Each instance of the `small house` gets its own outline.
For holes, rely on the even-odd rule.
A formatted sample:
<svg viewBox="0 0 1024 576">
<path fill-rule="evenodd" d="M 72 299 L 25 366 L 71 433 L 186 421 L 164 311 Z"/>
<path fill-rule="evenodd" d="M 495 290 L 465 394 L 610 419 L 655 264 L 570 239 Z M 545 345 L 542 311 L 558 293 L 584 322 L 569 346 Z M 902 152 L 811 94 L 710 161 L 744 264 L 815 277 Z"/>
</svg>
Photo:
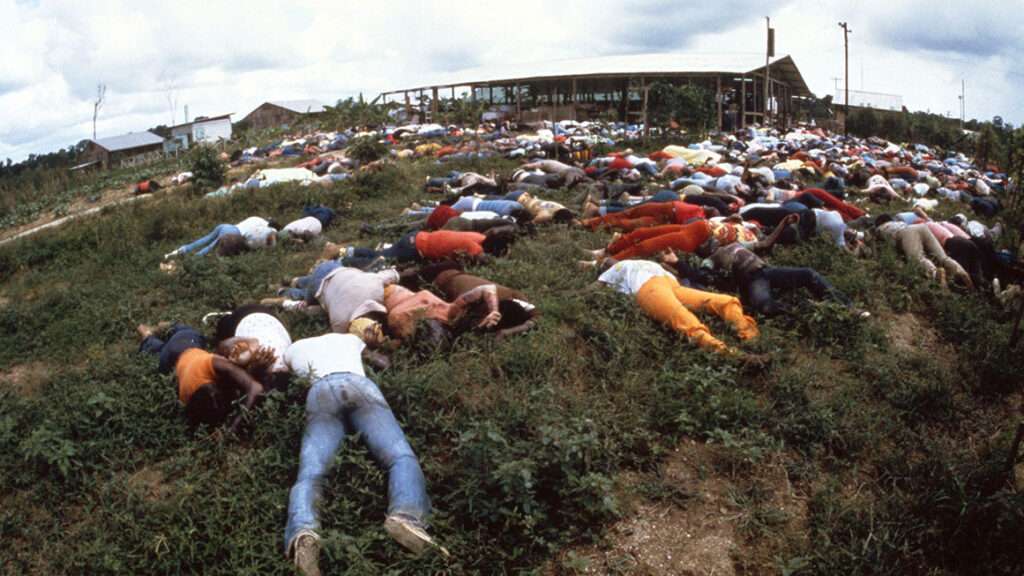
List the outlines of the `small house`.
<svg viewBox="0 0 1024 576">
<path fill-rule="evenodd" d="M 311 118 L 325 111 L 324 105 L 316 100 L 293 100 L 287 101 L 265 102 L 244 117 L 240 123 L 247 128 L 259 130 L 270 128 L 287 128 L 306 118 Z"/>
<path fill-rule="evenodd" d="M 150 162 L 162 157 L 164 138 L 149 131 L 144 131 L 88 141 L 84 156 L 94 162 L 98 162 L 103 169 L 107 169 L 134 166 Z"/>
<path fill-rule="evenodd" d="M 232 124 L 230 118 L 233 114 L 227 114 L 214 117 L 199 117 L 190 122 L 170 127 L 170 136 L 164 144 L 164 151 L 170 153 L 180 150 L 186 150 L 191 146 L 197 143 L 213 143 L 223 140 L 229 140 L 232 135 Z"/>
</svg>

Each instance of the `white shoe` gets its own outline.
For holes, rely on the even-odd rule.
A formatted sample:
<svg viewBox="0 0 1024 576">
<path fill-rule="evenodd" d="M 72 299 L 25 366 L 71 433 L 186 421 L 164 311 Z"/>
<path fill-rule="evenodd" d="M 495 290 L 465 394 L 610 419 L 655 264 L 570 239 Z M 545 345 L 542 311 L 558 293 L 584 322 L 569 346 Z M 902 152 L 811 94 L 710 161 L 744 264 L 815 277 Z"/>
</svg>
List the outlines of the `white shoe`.
<svg viewBox="0 0 1024 576">
<path fill-rule="evenodd" d="M 385 519 L 384 527 L 388 534 L 398 543 L 418 556 L 429 548 L 434 547 L 445 557 L 451 556 L 447 550 L 436 543 L 425 531 L 413 521 L 397 515 L 390 515 Z"/>
<path fill-rule="evenodd" d="M 179 255 L 180 251 L 177 249 L 174 250 L 164 255 L 163 258 L 165 261 L 175 257 Z"/>
</svg>

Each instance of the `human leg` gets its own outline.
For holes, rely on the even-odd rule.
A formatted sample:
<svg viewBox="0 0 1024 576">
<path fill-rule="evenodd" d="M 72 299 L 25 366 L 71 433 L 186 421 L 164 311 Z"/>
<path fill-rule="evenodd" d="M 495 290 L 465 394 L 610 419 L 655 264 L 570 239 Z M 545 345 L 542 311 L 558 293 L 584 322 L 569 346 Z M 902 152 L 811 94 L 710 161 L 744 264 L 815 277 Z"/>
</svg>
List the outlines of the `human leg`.
<svg viewBox="0 0 1024 576">
<path fill-rule="evenodd" d="M 198 250 L 197 255 L 204 255 L 214 248 L 218 239 L 226 234 L 234 233 L 236 234 L 240 232 L 236 226 L 228 224 L 219 224 L 211 232 L 195 241 L 180 247 L 176 250 L 177 253 L 184 255 Z"/>
<path fill-rule="evenodd" d="M 353 430 L 360 433 L 374 459 L 388 473 L 388 515 L 398 514 L 422 524 L 431 507 L 426 491 L 426 482 L 420 465 L 400 426 L 376 384 L 367 378 L 354 374 L 344 374 L 345 383 L 342 395 L 349 400 L 346 409 L 347 416 Z"/>
<path fill-rule="evenodd" d="M 726 345 L 711 335 L 707 327 L 689 310 L 684 306 L 676 296 L 674 291 L 678 284 L 674 279 L 667 277 L 655 277 L 647 281 L 636 294 L 638 305 L 651 318 L 670 327 L 675 331 L 686 336 L 690 341 L 700 347 L 717 351 L 723 351 L 727 349 Z"/>
<path fill-rule="evenodd" d="M 610 243 L 606 249 L 606 253 L 613 254 L 625 250 L 645 240 L 666 234 L 680 231 L 684 227 L 680 225 L 662 225 L 646 227 L 636 230 L 624 235 Z"/>
<path fill-rule="evenodd" d="M 633 258 L 650 256 L 670 248 L 691 254 L 710 236 L 710 230 L 705 220 L 690 224 L 683 225 L 678 231 L 660 235 L 641 241 L 622 251 L 610 255 L 617 260 L 623 260 Z"/>
<path fill-rule="evenodd" d="M 981 251 L 978 247 L 972 240 L 958 237 L 953 237 L 948 239 L 943 247 L 946 253 L 962 267 L 972 279 L 976 286 L 981 286 L 985 284 L 986 278 L 983 268 Z"/>
<path fill-rule="evenodd" d="M 901 249 L 908 260 L 917 263 L 924 271 L 929 278 L 935 278 L 937 274 L 936 266 L 924 255 L 923 234 L 920 233 L 920 229 L 906 228 L 898 232 L 898 241 Z M 926 232 L 930 235 L 932 234 L 925 228 Z"/>
<path fill-rule="evenodd" d="M 947 254 L 938 240 L 926 227 L 922 226 L 915 231 L 919 237 L 926 253 L 931 255 L 946 271 L 949 276 L 963 278 L 970 278 L 964 268 Z"/>
<path fill-rule="evenodd" d="M 748 307 L 765 316 L 773 316 L 783 311 L 775 301 L 772 295 L 772 286 L 762 269 L 751 273 L 741 275 L 737 278 L 740 288 L 741 299 Z"/>
<path fill-rule="evenodd" d="M 745 314 L 738 298 L 729 295 L 703 291 L 677 285 L 674 289 L 675 298 L 687 308 L 691 310 L 709 310 L 733 326 L 741 340 L 755 339 L 759 334 L 756 322 L 753 318 Z"/>
<path fill-rule="evenodd" d="M 830 298 L 844 305 L 850 306 L 851 301 L 818 272 L 810 268 L 800 267 L 766 267 L 763 272 L 773 290 L 795 290 L 801 288 L 806 288 L 819 300 Z"/>
<path fill-rule="evenodd" d="M 289 495 L 288 517 L 285 533 L 286 551 L 291 547 L 293 538 L 303 530 L 317 531 L 320 526 L 315 506 L 321 495 L 323 480 L 346 433 L 342 418 L 342 404 L 339 390 L 332 384 L 335 374 L 315 381 L 307 396 L 306 407 L 306 425 L 301 444 L 299 472 Z"/>
</svg>

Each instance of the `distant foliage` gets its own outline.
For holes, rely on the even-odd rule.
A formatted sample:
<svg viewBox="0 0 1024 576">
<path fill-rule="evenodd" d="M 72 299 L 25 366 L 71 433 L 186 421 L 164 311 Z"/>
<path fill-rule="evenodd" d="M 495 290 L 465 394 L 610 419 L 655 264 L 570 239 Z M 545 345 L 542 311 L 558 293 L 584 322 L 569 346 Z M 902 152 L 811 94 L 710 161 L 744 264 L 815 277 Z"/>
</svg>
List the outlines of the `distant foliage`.
<svg viewBox="0 0 1024 576">
<path fill-rule="evenodd" d="M 200 145 L 194 147 L 190 153 L 190 170 L 193 174 L 193 182 L 196 189 L 201 191 L 217 187 L 224 183 L 227 169 L 226 163 L 220 159 L 218 150 L 212 146 Z"/>
<path fill-rule="evenodd" d="M 703 134 L 711 128 L 715 112 L 714 95 L 703 87 L 688 85 L 676 86 L 666 82 L 660 82 L 651 85 L 648 97 L 648 117 L 652 126 L 661 127 L 669 127 L 673 122 L 688 130 Z"/>
<path fill-rule="evenodd" d="M 387 146 L 373 137 L 360 137 L 353 140 L 348 147 L 347 152 L 348 157 L 358 161 L 363 164 L 369 163 L 379 159 L 387 154 Z"/>
</svg>

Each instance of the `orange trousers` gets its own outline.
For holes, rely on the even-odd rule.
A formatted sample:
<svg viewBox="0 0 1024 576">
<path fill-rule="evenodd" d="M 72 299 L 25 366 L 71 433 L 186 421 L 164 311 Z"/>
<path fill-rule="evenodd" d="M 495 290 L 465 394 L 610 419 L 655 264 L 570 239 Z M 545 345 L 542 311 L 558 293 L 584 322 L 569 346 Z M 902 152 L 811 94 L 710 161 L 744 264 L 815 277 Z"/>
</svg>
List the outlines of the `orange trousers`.
<svg viewBox="0 0 1024 576">
<path fill-rule="evenodd" d="M 648 257 L 670 248 L 688 253 L 692 253 L 711 236 L 711 228 L 705 219 L 688 224 L 682 225 L 668 225 L 643 228 L 630 233 L 615 241 L 606 250 L 606 254 L 619 261 L 628 259 Z"/>
<path fill-rule="evenodd" d="M 729 350 L 725 344 L 710 334 L 709 329 L 695 316 L 694 312 L 703 310 L 712 312 L 733 326 L 741 340 L 747 340 L 755 338 L 760 334 L 755 320 L 744 314 L 740 301 L 734 296 L 697 290 L 681 286 L 674 277 L 660 276 L 649 279 L 640 289 L 636 296 L 638 304 L 645 313 L 655 320 L 670 327 L 675 331 L 686 336 L 691 342 L 702 348 L 723 352 Z"/>
<path fill-rule="evenodd" d="M 642 218 L 667 223 L 675 221 L 675 207 L 673 202 L 649 202 L 621 211 L 585 220 L 584 225 L 592 229 L 604 226 L 618 228 L 631 225 L 636 228 L 638 223 L 629 222 Z"/>
</svg>

